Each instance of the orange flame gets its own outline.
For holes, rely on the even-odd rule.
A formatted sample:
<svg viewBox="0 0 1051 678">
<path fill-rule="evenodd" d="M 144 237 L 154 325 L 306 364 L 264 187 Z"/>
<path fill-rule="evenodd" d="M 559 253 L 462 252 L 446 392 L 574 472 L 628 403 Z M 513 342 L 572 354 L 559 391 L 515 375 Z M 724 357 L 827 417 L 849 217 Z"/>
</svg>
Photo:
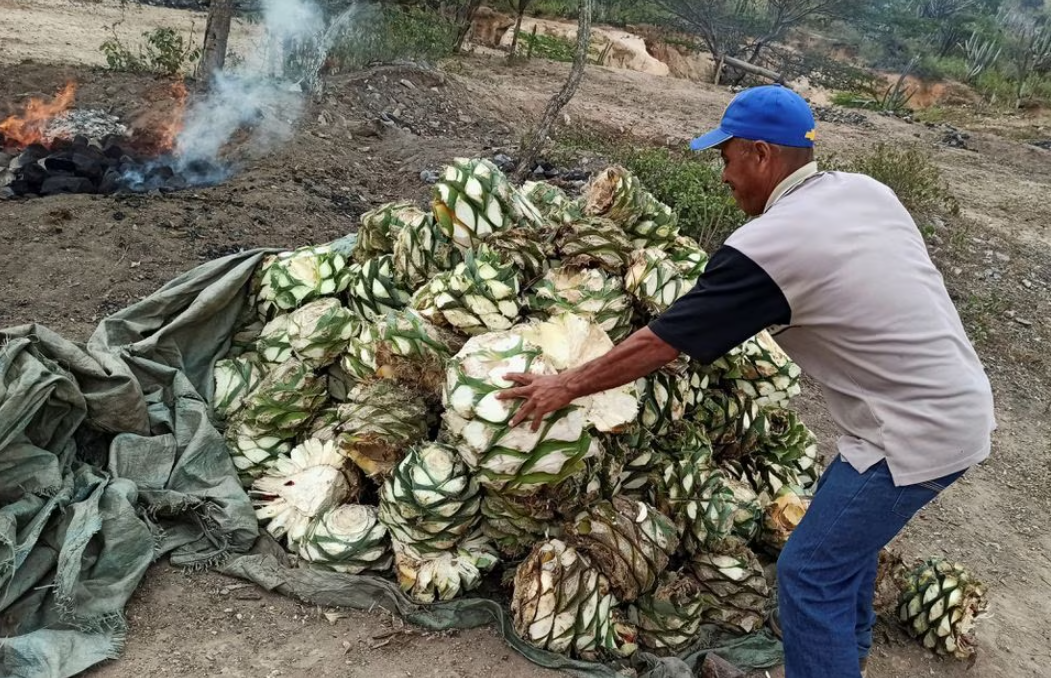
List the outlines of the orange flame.
<svg viewBox="0 0 1051 678">
<path fill-rule="evenodd" d="M 16 146 L 24 147 L 34 143 L 45 141 L 44 134 L 48 123 L 58 115 L 70 108 L 73 102 L 77 84 L 73 82 L 68 82 L 63 89 L 49 102 L 41 98 L 31 98 L 25 106 L 23 114 L 10 116 L 0 123 L 0 134 L 8 143 L 13 142 Z"/>
<path fill-rule="evenodd" d="M 158 148 L 162 151 L 172 151 L 175 147 L 176 138 L 183 128 L 187 94 L 187 90 L 184 83 L 180 80 L 172 84 L 170 91 L 174 102 L 171 117 L 161 123 L 158 132 Z"/>
</svg>

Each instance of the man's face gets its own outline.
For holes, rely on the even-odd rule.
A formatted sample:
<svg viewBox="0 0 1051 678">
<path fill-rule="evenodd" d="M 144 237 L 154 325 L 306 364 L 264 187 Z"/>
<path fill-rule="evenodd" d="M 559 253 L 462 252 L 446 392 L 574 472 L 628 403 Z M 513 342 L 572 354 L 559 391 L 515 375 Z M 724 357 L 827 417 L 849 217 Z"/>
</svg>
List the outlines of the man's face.
<svg viewBox="0 0 1051 678">
<path fill-rule="evenodd" d="M 765 143 L 735 138 L 719 146 L 724 166 L 722 179 L 731 189 L 735 200 L 740 209 L 750 216 L 761 215 L 768 199 L 776 184 L 771 184 L 774 167 L 771 147 Z"/>
</svg>

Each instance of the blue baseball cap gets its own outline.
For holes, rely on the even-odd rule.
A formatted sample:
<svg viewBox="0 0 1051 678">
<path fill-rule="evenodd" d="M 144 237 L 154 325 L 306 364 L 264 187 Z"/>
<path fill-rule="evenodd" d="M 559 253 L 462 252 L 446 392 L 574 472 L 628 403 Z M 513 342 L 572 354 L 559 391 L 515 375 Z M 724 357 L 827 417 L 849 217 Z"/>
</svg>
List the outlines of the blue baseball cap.
<svg viewBox="0 0 1051 678">
<path fill-rule="evenodd" d="M 800 95 L 782 85 L 764 85 L 744 90 L 737 94 L 727 107 L 718 128 L 690 141 L 690 149 L 697 151 L 713 148 L 735 137 L 790 147 L 813 147 L 814 143 L 816 124 L 810 107 Z"/>
</svg>

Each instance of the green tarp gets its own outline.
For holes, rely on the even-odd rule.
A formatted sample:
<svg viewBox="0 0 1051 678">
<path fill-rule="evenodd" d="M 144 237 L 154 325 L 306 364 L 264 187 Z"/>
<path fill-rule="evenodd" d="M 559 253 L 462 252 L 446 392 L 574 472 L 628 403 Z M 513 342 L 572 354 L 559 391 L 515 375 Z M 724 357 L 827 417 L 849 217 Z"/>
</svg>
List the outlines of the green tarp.
<svg viewBox="0 0 1051 678">
<path fill-rule="evenodd" d="M 0 331 L 0 675 L 21 678 L 62 678 L 76 674 L 101 661 L 119 656 L 125 634 L 124 607 L 152 561 L 167 554 L 174 565 L 199 569 L 220 566 L 222 571 L 287 595 L 323 605 L 369 608 L 378 603 L 403 615 L 409 621 L 432 629 L 465 628 L 494 623 L 512 647 L 539 665 L 589 677 L 616 676 L 614 667 L 574 661 L 530 647 L 514 636 L 506 610 L 494 601 L 469 597 L 427 607 L 412 603 L 390 581 L 376 577 L 354 576 L 287 566 L 279 547 L 259 531 L 248 498 L 238 480 L 222 438 L 210 420 L 212 365 L 223 355 L 247 295 L 250 276 L 267 251 L 257 250 L 213 261 L 187 272 L 149 297 L 102 321 L 86 344 L 74 343 L 37 324 Z M 766 633 L 735 639 L 710 628 L 684 657 L 659 659 L 641 652 L 632 661 L 645 678 L 689 677 L 710 648 L 742 668 L 765 668 L 780 662 L 780 645 Z"/>
</svg>

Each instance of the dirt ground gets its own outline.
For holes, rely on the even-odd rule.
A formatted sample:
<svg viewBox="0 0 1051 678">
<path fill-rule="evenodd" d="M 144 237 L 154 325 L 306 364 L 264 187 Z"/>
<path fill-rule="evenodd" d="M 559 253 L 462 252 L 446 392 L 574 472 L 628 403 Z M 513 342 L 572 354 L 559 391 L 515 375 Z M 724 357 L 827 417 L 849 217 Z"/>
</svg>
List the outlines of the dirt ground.
<svg viewBox="0 0 1051 678">
<path fill-rule="evenodd" d="M 325 94 L 312 104 L 291 141 L 215 188 L 125 197 L 83 195 L 0 202 L 0 328 L 38 321 L 76 340 L 85 340 L 100 319 L 207 259 L 256 246 L 290 247 L 325 241 L 352 230 L 360 213 L 387 200 L 427 197 L 430 188 L 418 175 L 459 155 L 490 154 L 513 146 L 565 77 L 565 65 L 537 61 L 511 69 L 498 60 L 472 57 L 452 62 L 441 72 L 384 69 L 330 79 Z M 976 122 L 966 150 L 940 145 L 942 130 L 871 115 L 872 129 L 831 123 L 819 126 L 821 149 L 849 156 L 879 140 L 920 144 L 930 149 L 962 205 L 962 216 L 937 226 L 930 247 L 988 369 L 996 391 L 999 427 L 993 456 L 914 520 L 896 544 L 908 558 L 942 554 L 965 562 L 990 588 L 991 612 L 978 623 L 979 653 L 974 664 L 935 659 L 888 624 L 880 627 L 870 675 L 878 678 L 1047 676 L 1051 668 L 1051 539 L 1044 523 L 1051 507 L 1051 366 L 1045 346 L 1051 339 L 1051 154 L 1017 139 L 1048 138 L 1047 121 L 1022 118 Z M 130 633 L 123 657 L 87 672 L 94 678 L 134 675 L 162 676 L 487 676 L 496 672 L 527 678 L 555 675 L 532 665 L 510 650 L 491 628 L 435 635 L 404 627 L 383 611 L 349 612 L 332 622 L 319 610 L 215 574 L 184 574 L 160 562 L 152 568 L 129 606 Z M 567 114 L 572 125 L 602 125 L 651 140 L 681 142 L 716 121 L 731 96 L 727 90 L 632 72 L 590 68 Z M 77 106 L 104 108 L 129 121 L 163 100 L 164 83 L 147 76 L 109 73 L 72 62 L 98 63 L 87 51 L 73 52 L 63 65 L 30 62 L 8 65 L 0 82 L 0 113 L 30 93 L 53 92 L 72 76 L 79 84 Z M 813 388 L 808 388 L 798 405 L 828 452 L 836 434 Z M 12 39 L 19 27 L 7 9 L 31 3 L 0 0 L 0 54 L 33 54 Z M 376 122 L 383 112 L 400 122 L 391 128 Z"/>
</svg>

